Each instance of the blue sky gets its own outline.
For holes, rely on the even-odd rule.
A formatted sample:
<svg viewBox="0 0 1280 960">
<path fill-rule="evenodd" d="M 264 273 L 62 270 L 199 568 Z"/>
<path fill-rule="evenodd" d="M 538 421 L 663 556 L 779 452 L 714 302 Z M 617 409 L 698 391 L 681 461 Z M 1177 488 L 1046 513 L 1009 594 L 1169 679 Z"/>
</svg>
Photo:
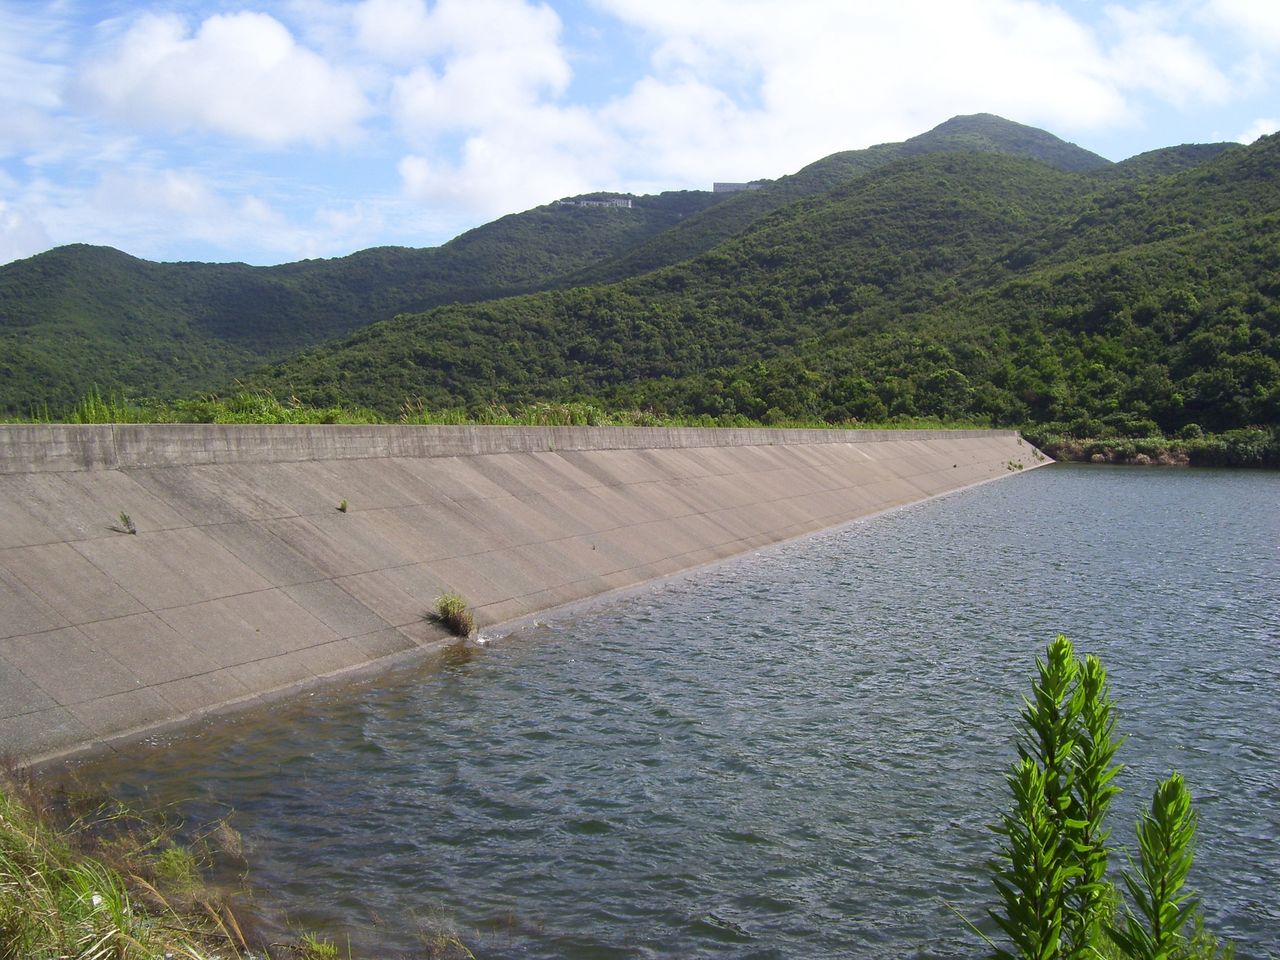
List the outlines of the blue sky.
<svg viewBox="0 0 1280 960">
<path fill-rule="evenodd" d="M 342 255 L 374 245 L 434 246 L 473 226 L 568 195 L 599 189 L 638 192 L 708 187 L 712 181 L 781 176 L 830 153 L 913 136 L 958 113 L 990 112 L 1046 129 L 1114 160 L 1175 143 L 1252 139 L 1280 128 L 1280 0 L 1061 0 L 338 0 L 0 1 L 0 263 L 73 241 L 106 244 L 149 259 L 273 263 Z"/>
</svg>

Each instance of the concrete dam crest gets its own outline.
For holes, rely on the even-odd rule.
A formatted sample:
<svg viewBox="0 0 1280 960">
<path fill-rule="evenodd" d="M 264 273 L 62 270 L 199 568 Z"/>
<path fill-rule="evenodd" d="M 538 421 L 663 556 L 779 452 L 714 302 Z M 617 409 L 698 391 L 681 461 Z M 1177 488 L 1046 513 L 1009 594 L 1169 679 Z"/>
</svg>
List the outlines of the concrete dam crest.
<svg viewBox="0 0 1280 960">
<path fill-rule="evenodd" d="M 639 584 L 1040 465 L 1045 459 L 1013 431 L 876 431 L 563 427 L 88 425 L 0 425 L 0 753 L 30 763 L 92 749 L 316 684 L 427 655 L 457 641 L 425 616 L 444 592 L 459 591 L 488 626 Z"/>
</svg>

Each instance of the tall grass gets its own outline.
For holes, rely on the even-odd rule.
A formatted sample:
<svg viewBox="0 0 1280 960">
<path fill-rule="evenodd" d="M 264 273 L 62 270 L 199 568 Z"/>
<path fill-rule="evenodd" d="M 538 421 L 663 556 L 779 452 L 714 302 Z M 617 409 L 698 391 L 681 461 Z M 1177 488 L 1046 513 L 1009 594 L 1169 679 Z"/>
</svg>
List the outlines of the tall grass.
<svg viewBox="0 0 1280 960">
<path fill-rule="evenodd" d="M 464 597 L 460 594 L 450 592 L 437 598 L 436 609 L 430 617 L 444 626 L 457 636 L 468 637 L 475 629 L 474 617 Z"/>
<path fill-rule="evenodd" d="M 75 849 L 68 833 L 54 827 L 32 791 L 9 776 L 0 782 L 0 958 L 7 960 L 62 960 L 158 960 L 165 956 L 192 960 L 239 955 L 234 946 L 203 922 L 182 916 L 169 905 L 159 887 L 145 877 L 144 856 L 132 861 L 140 873 L 135 879 L 151 892 L 145 905 L 135 896 L 122 872 Z"/>
<path fill-rule="evenodd" d="M 936 418 L 903 418 L 882 422 L 847 421 L 834 423 L 815 418 L 770 417 L 767 423 L 738 414 L 712 415 L 671 414 L 659 411 L 608 407 L 591 400 L 477 404 L 466 407 L 429 407 L 422 399 L 404 401 L 395 422 L 408 425 L 583 426 L 739 428 L 768 426 L 790 429 L 918 429 L 987 427 L 986 423 L 941 420 Z M 282 401 L 266 390 L 242 390 L 226 396 L 209 395 L 176 401 L 130 400 L 119 394 L 104 395 L 95 387 L 70 408 L 55 414 L 46 406 L 31 412 L 22 422 L 94 424 L 125 423 L 374 424 L 390 422 L 373 409 L 344 405 L 312 406 L 292 397 Z"/>
<path fill-rule="evenodd" d="M 268 960 L 326 960 L 339 954 L 325 950 L 325 941 L 304 934 L 295 943 L 251 946 L 223 892 L 209 885 L 204 877 L 212 841 L 226 854 L 233 854 L 239 837 L 222 821 L 188 847 L 176 842 L 174 826 L 163 819 L 143 817 L 110 802 L 58 794 L 7 769 L 0 772 L 0 960 Z"/>
</svg>

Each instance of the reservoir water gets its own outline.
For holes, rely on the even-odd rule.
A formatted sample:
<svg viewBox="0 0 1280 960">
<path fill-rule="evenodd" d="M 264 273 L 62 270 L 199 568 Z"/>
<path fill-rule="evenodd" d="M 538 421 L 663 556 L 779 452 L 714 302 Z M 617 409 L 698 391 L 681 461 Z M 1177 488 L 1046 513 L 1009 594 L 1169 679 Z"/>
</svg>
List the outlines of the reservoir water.
<svg viewBox="0 0 1280 960">
<path fill-rule="evenodd" d="M 230 811 L 268 911 L 284 909 L 298 926 L 320 929 L 368 957 L 419 956 L 419 931 L 454 929 L 479 958 L 804 958 L 981 956 L 983 948 L 955 912 L 980 923 L 994 898 L 984 866 L 996 847 L 988 827 L 1003 808 L 1014 720 L 1037 656 L 1059 631 L 1105 661 L 1120 705 L 1124 793 L 1113 810 L 1114 841 L 1133 850 L 1133 822 L 1156 780 L 1177 768 L 1193 789 L 1201 835 L 1192 882 L 1202 895 L 1211 928 L 1238 941 L 1241 958 L 1280 953 L 1280 473 L 1053 466 L 850 525 L 500 636 L 484 651 L 200 728 L 80 771 L 126 799 L 179 804 L 195 819 Z"/>
</svg>

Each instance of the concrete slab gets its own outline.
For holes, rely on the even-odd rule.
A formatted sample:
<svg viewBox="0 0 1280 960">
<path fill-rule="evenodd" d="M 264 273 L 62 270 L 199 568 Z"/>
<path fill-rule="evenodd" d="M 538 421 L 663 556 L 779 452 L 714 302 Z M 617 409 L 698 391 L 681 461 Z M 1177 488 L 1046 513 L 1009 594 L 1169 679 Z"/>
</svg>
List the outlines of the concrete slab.
<svg viewBox="0 0 1280 960">
<path fill-rule="evenodd" d="M 349 638 L 388 629 L 394 625 L 379 616 L 341 587 L 337 581 L 326 580 L 312 583 L 300 584 L 284 588 L 284 593 L 292 600 L 341 638 Z"/>
<path fill-rule="evenodd" d="M 123 693 L 70 705 L 66 708 L 76 719 L 99 738 L 112 736 L 158 724 L 171 718 L 172 706 L 153 688 L 142 688 Z"/>
<path fill-rule="evenodd" d="M 47 481 L 42 474 L 18 474 L 14 475 L 0 475 L 0 549 L 62 541 L 63 536 L 32 511 L 32 503 L 37 501 L 40 489 Z"/>
<path fill-rule="evenodd" d="M 261 474 L 247 465 L 202 465 L 189 468 L 187 478 L 192 487 L 193 499 L 217 518 L 217 522 L 230 522 L 240 520 L 261 520 L 296 515 L 295 511 L 282 491 L 277 464 L 268 462 L 261 465 Z M 179 502 L 187 502 L 185 497 Z"/>
<path fill-rule="evenodd" d="M 0 640 L 0 659 L 14 666 L 59 704 L 64 706 L 136 689 L 140 681 L 77 628 L 68 627 L 49 632 Z"/>
<path fill-rule="evenodd" d="M 585 564 L 594 559 L 578 551 L 562 548 L 561 544 L 568 541 L 558 541 L 530 545 L 514 549 L 512 553 L 521 568 L 537 571 L 536 581 L 543 586 L 538 589 L 594 578 L 594 570 Z"/>
<path fill-rule="evenodd" d="M 255 519 L 304 516 L 335 508 L 343 495 L 337 492 L 344 484 L 321 464 L 305 463 L 236 464 L 227 466 L 209 466 L 196 468 L 207 485 L 246 516 Z"/>
<path fill-rule="evenodd" d="M 575 531 L 567 529 L 558 522 L 557 517 L 541 513 L 522 500 L 508 497 L 468 502 L 460 505 L 459 510 L 467 519 L 486 531 L 503 546 L 516 546 L 561 538 L 572 535 Z"/>
<path fill-rule="evenodd" d="M 25 584 L 67 622 L 74 624 L 142 612 L 145 608 L 109 575 L 91 563 L 65 542 L 0 551 L 0 565 Z"/>
<path fill-rule="evenodd" d="M 431 651 L 440 650 L 461 642 L 458 638 L 439 624 L 428 620 L 421 620 L 398 627 L 398 632 L 418 650 L 426 650 Z"/>
<path fill-rule="evenodd" d="M 587 488 L 597 485 L 597 480 L 567 460 L 558 452 L 533 454 L 544 472 L 545 482 L 545 489 L 539 491 L 545 494 L 557 491 L 570 491 Z"/>
<path fill-rule="evenodd" d="M 519 587 L 505 580 L 500 584 L 493 581 L 482 572 L 486 569 L 492 569 L 492 563 L 485 558 L 492 558 L 495 554 L 486 554 L 473 557 L 442 558 L 424 565 L 433 577 L 446 585 L 448 590 L 461 593 L 469 605 L 476 608 L 517 595 L 522 592 Z M 428 604 L 428 610 L 433 609 L 433 605 Z"/>
<path fill-rule="evenodd" d="M 348 509 L 387 509 L 391 507 L 406 507 L 417 501 L 392 480 L 389 460 L 341 460 L 337 461 L 312 461 L 304 463 L 281 463 L 283 474 L 305 482 L 309 499 L 299 499 L 296 505 L 302 516 L 336 507 L 340 499 L 347 499 Z"/>
<path fill-rule="evenodd" d="M 118 584 L 151 611 L 205 600 L 267 589 L 271 584 L 198 528 L 187 528 L 133 536 L 118 535 L 111 538 L 74 543 L 74 549 L 100 569 L 109 571 Z"/>
<path fill-rule="evenodd" d="M 0 757 L 13 760 L 58 753 L 95 740 L 98 733 L 79 721 L 64 706 L 49 709 L 15 716 L 0 718 Z"/>
<path fill-rule="evenodd" d="M 378 492 L 376 501 L 371 499 L 366 505 L 363 494 L 359 495 L 361 508 L 367 507 L 371 508 L 436 503 L 441 501 L 438 491 L 409 468 L 413 461 L 399 458 L 357 462 L 374 472 L 381 487 L 386 492 Z"/>
<path fill-rule="evenodd" d="M 6 568 L 0 566 L 0 639 L 43 632 L 67 626 L 69 622 L 40 598 Z"/>
<path fill-rule="evenodd" d="M 447 457 L 416 461 L 405 461 L 402 465 L 420 480 L 435 491 L 438 500 L 456 502 L 505 496 L 509 495 L 507 491 L 481 474 L 469 460 L 473 458 Z"/>
<path fill-rule="evenodd" d="M 188 520 L 165 501 L 155 496 L 129 476 L 119 471 L 105 471 L 90 473 L 65 473 L 60 476 L 66 486 L 67 501 L 62 506 L 71 508 L 65 518 L 81 528 L 104 535 L 103 528 L 119 525 L 119 513 L 128 513 L 139 533 L 188 526 Z"/>
<path fill-rule="evenodd" d="M 142 488 L 185 518 L 190 524 L 201 525 L 242 522 L 256 518 L 233 506 L 211 486 L 204 481 L 198 468 L 184 466 L 128 471 L 127 475 Z"/>
<path fill-rule="evenodd" d="M 450 587 L 433 574 L 425 564 L 390 571 L 378 571 L 341 578 L 334 582 L 381 619 L 398 627 L 420 621 L 434 606 L 435 598 L 449 591 Z M 400 583 L 408 584 L 412 592 L 403 588 Z"/>
<path fill-rule="evenodd" d="M 543 608 L 534 596 L 507 599 L 475 607 L 474 616 L 478 628 L 489 627 L 526 616 Z"/>
<path fill-rule="evenodd" d="M 503 490 L 508 497 L 524 498 L 531 497 L 548 489 L 546 483 L 539 478 L 540 471 L 536 460 L 529 454 L 506 454 L 471 458 L 470 463 L 481 476 Z"/>
<path fill-rule="evenodd" d="M 0 738 L 20 738 L 28 752 L 166 723 L 375 662 L 436 650 L 456 641 L 424 617 L 450 588 L 466 596 L 483 625 L 658 577 L 972 483 L 1006 476 L 1008 460 L 1031 456 L 1011 433 L 920 433 L 694 429 L 176 426 L 0 427 Z M 109 531 L 123 509 L 142 531 L 136 537 Z M 34 728 L 35 716 L 55 732 L 52 739 Z"/>
<path fill-rule="evenodd" d="M 339 639 L 339 635 L 282 590 L 271 590 L 215 602 L 233 607 L 238 617 L 261 638 L 263 655 L 293 652 L 307 647 L 319 645 Z"/>
<path fill-rule="evenodd" d="M 616 494 L 610 493 L 603 488 L 591 488 L 574 491 L 552 492 L 534 502 L 547 505 L 555 517 L 570 515 L 584 528 L 583 533 L 607 531 L 619 527 L 624 521 L 615 508 Z M 566 532 L 571 528 L 566 524 Z"/>
<path fill-rule="evenodd" d="M 313 677 L 322 677 L 363 666 L 368 663 L 369 657 L 358 638 L 349 637 L 298 651 L 292 655 Z"/>
<path fill-rule="evenodd" d="M 111 526 L 118 523 L 119 508 L 111 510 L 90 507 L 79 499 L 77 486 L 67 481 L 67 474 L 40 474 L 35 482 L 10 480 L 10 485 L 26 487 L 16 505 L 31 520 L 49 533 L 44 542 L 53 542 L 77 540 L 108 534 Z"/>
<path fill-rule="evenodd" d="M 255 692 L 228 670 L 224 669 L 157 684 L 153 688 L 172 708 L 172 716 L 177 717 L 201 713 L 250 696 Z"/>
<path fill-rule="evenodd" d="M 179 607 L 168 608 L 160 613 L 161 619 L 189 644 L 203 650 L 219 670 L 284 652 L 276 642 L 239 616 L 238 607 L 241 596 L 230 602 L 225 598 Z"/>
<path fill-rule="evenodd" d="M 314 678 L 315 674 L 308 667 L 304 658 L 291 654 L 275 656 L 235 665 L 228 668 L 229 673 L 255 692 L 269 692 L 280 688 L 298 684 Z"/>
<path fill-rule="evenodd" d="M 203 532 L 246 565 L 251 571 L 273 586 L 286 586 L 317 581 L 327 578 L 327 572 L 260 524 L 247 521 L 212 525 L 201 528 Z"/>
<path fill-rule="evenodd" d="M 155 614 L 147 613 L 84 624 L 80 628 L 92 642 L 133 675 L 142 685 L 149 686 L 218 669 L 219 661 L 209 651 L 210 643 L 202 641 L 198 643 L 180 634 Z"/>
<path fill-rule="evenodd" d="M 327 578 L 343 577 L 379 569 L 397 561 L 388 559 L 376 539 L 376 532 L 354 515 L 340 515 L 339 523 L 325 523 L 316 516 L 308 518 L 297 517 L 263 522 L 261 526 L 296 552 L 305 556 L 322 571 Z M 400 563 L 406 558 L 398 557 Z"/>
<path fill-rule="evenodd" d="M 408 653 L 418 648 L 418 644 L 400 628 L 381 631 L 351 639 L 353 644 L 358 649 L 371 661 L 386 657 Z M 439 635 L 444 636 L 443 631 L 439 631 Z"/>
<path fill-rule="evenodd" d="M 26 677 L 17 666 L 0 656 L 0 717 L 9 717 L 53 708 L 58 704 L 33 681 Z"/>
<path fill-rule="evenodd" d="M 573 468 L 591 478 L 594 485 L 606 487 L 616 487 L 628 482 L 628 478 L 618 472 L 617 465 L 596 452 L 562 450 L 558 452 L 561 458 Z"/>
<path fill-rule="evenodd" d="M 488 530 L 477 524 L 462 506 L 432 503 L 381 511 L 370 511 L 365 518 L 375 535 L 402 540 L 401 552 L 416 561 L 423 561 L 443 556 L 464 555 L 498 548 L 506 543 L 501 533 Z"/>
</svg>

